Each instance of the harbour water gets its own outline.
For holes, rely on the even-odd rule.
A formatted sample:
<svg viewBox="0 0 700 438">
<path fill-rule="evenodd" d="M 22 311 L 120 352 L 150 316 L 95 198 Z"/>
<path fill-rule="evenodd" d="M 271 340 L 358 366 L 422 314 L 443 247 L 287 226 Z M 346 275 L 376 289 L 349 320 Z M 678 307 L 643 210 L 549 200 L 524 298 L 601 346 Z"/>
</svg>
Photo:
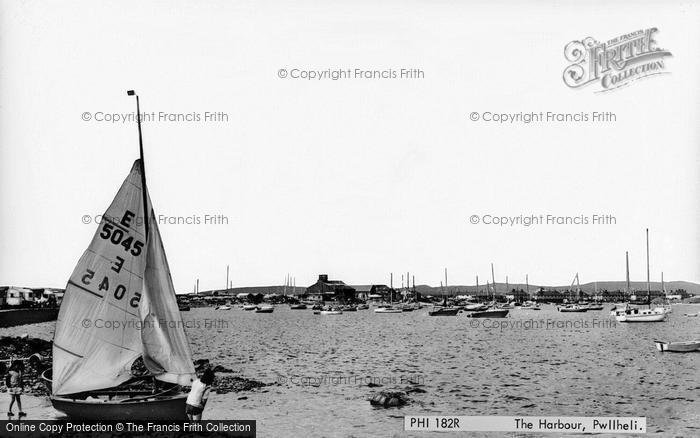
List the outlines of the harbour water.
<svg viewBox="0 0 700 438">
<path fill-rule="evenodd" d="M 238 375 L 274 384 L 248 393 L 213 394 L 204 419 L 256 419 L 259 436 L 383 436 L 411 436 L 403 430 L 403 415 L 647 416 L 647 436 L 700 436 L 700 353 L 678 354 L 657 352 L 653 340 L 700 340 L 700 320 L 682 315 L 700 310 L 698 306 L 676 305 L 666 322 L 643 324 L 616 323 L 607 310 L 578 313 L 559 313 L 554 306 L 544 306 L 540 312 L 515 308 L 505 320 L 469 319 L 464 313 L 456 317 L 428 317 L 426 309 L 403 314 L 376 314 L 370 310 L 334 316 L 313 315 L 312 310 L 292 310 L 280 305 L 271 315 L 247 312 L 235 307 L 227 312 L 198 307 L 183 313 L 195 358 L 205 358 L 234 370 Z M 411 404 L 400 408 L 372 408 L 366 398 L 378 390 L 410 390 Z M 0 336 L 24 334 L 51 340 L 55 322 L 0 329 Z M 41 415 L 57 416 L 48 405 L 40 405 Z M 500 436 L 496 433 L 469 436 Z M 367 386 L 371 382 L 382 387 Z"/>
</svg>

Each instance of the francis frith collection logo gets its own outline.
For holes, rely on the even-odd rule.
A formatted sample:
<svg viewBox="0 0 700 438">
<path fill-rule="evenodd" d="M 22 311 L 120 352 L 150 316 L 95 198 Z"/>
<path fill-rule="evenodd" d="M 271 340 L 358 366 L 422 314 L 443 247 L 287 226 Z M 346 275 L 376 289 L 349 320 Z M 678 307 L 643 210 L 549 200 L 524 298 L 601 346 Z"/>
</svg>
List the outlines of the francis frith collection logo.
<svg viewBox="0 0 700 438">
<path fill-rule="evenodd" d="M 605 42 L 600 42 L 591 37 L 572 41 L 566 45 L 564 50 L 566 59 L 570 63 L 563 72 L 564 83 L 571 88 L 579 88 L 594 84 L 600 88 L 597 92 L 608 91 L 626 86 L 639 79 L 666 73 L 665 57 L 673 56 L 670 52 L 659 47 L 655 39 L 658 28 L 650 28 L 621 35 Z"/>
</svg>

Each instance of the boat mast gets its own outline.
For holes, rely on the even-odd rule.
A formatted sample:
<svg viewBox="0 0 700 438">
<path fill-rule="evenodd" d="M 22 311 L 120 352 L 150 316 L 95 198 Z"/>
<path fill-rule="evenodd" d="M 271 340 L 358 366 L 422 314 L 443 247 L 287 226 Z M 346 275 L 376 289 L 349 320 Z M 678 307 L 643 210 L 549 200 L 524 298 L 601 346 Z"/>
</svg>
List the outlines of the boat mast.
<svg viewBox="0 0 700 438">
<path fill-rule="evenodd" d="M 128 90 L 127 95 L 136 97 L 137 109 L 137 122 L 139 138 L 139 146 L 141 166 L 141 172 L 142 194 L 143 198 L 144 214 L 145 235 L 148 239 L 149 229 L 149 224 L 150 212 L 148 208 L 145 164 L 143 147 L 141 123 L 139 97 L 134 90 Z"/>
<path fill-rule="evenodd" d="M 227 265 L 226 274 L 226 290 L 228 290 L 229 286 L 229 265 Z"/>
<path fill-rule="evenodd" d="M 581 299 L 581 290 L 580 288 L 579 275 L 577 271 L 576 275 L 577 293 L 577 301 L 580 301 Z"/>
<path fill-rule="evenodd" d="M 530 298 L 529 288 L 529 281 L 528 274 L 526 274 L 526 292 L 528 296 L 528 301 L 531 297 Z"/>
<path fill-rule="evenodd" d="M 447 274 L 447 268 L 444 269 L 445 275 L 445 292 L 449 292 Z"/>
<path fill-rule="evenodd" d="M 447 304 L 447 295 L 449 292 L 447 274 L 447 268 L 444 269 L 445 275 L 445 287 L 444 302 L 445 307 Z"/>
<path fill-rule="evenodd" d="M 493 300 L 495 304 L 496 287 L 494 271 L 494 266 L 492 262 L 491 264 L 492 279 L 493 295 Z"/>
<path fill-rule="evenodd" d="M 626 251 L 626 292 L 629 299 L 630 289 L 630 285 L 629 266 L 629 262 L 628 251 Z"/>
<path fill-rule="evenodd" d="M 647 227 L 646 232 L 646 251 L 647 273 L 647 289 L 648 303 L 651 308 L 650 282 L 650 276 L 649 255 L 649 231 Z"/>
<path fill-rule="evenodd" d="M 394 304 L 393 303 L 393 273 L 390 273 L 390 303 Z"/>
<path fill-rule="evenodd" d="M 664 279 L 663 270 L 661 273 L 661 291 L 665 298 L 666 293 L 665 292 L 665 288 Z"/>
</svg>

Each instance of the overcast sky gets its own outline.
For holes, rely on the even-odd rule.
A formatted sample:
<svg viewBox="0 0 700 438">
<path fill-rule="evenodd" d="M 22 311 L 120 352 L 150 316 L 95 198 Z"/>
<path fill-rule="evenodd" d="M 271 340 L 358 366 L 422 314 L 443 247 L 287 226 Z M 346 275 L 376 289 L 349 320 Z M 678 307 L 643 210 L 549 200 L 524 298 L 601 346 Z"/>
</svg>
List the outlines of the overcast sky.
<svg viewBox="0 0 700 438">
<path fill-rule="evenodd" d="M 644 229 L 650 227 L 652 279 L 700 281 L 699 161 L 698 157 L 700 8 L 694 2 L 597 2 L 585 7 L 576 2 L 480 2 L 270 2 L 71 2 L 1 1 L 0 36 L 0 285 L 63 287 L 97 227 L 82 220 L 104 212 L 138 155 L 136 123 L 97 121 L 98 113 L 131 113 L 135 103 L 124 91 L 134 88 L 141 96 L 142 111 L 204 115 L 205 111 L 226 113 L 227 122 L 146 122 L 143 127 L 150 192 L 156 213 L 171 217 L 227 216 L 228 224 L 160 225 L 177 291 L 189 291 L 198 277 L 201 290 L 224 287 L 228 263 L 234 286 L 282 284 L 289 272 L 301 287 L 312 283 L 320 272 L 352 284 L 387 283 L 392 271 L 397 285 L 402 271 L 415 274 L 417 283 L 438 285 L 447 266 L 450 284 L 473 284 L 475 274 L 485 281 L 494 262 L 497 280 L 523 281 L 527 273 L 534 284 L 569 284 L 577 271 L 582 282 L 624 279 L 624 252 L 629 250 L 632 279 L 645 280 Z M 565 44 L 589 36 L 602 40 L 657 26 L 656 43 L 674 55 L 665 59 L 667 74 L 647 78 L 613 92 L 596 93 L 594 88 L 569 89 L 562 80 Z M 614 112 L 616 123 L 500 124 L 469 120 L 470 112 L 506 113 L 551 111 L 563 113 Z M 470 216 L 540 215 L 571 216 L 614 215 L 616 225 L 521 226 L 471 225 Z M 376 70 L 418 68 L 425 73 L 423 79 L 317 80 L 279 78 L 279 71 L 330 69 Z"/>
</svg>

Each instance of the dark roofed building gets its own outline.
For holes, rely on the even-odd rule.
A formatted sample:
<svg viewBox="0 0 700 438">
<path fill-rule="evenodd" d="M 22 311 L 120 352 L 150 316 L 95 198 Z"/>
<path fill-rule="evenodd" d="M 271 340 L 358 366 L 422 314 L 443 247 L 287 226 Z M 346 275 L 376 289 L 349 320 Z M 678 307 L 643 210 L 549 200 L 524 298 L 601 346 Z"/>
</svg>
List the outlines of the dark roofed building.
<svg viewBox="0 0 700 438">
<path fill-rule="evenodd" d="M 522 302 L 530 300 L 530 295 L 523 290 L 522 289 L 516 290 L 517 289 L 512 289 L 506 296 L 506 298 L 510 301 L 518 302 Z"/>
<path fill-rule="evenodd" d="M 347 285 L 342 281 L 336 280 L 328 280 L 328 275 L 324 274 L 320 274 L 316 283 L 306 288 L 306 293 L 310 300 L 319 301 L 328 301 L 351 302 L 356 300 L 356 289 Z"/>
<path fill-rule="evenodd" d="M 356 290 L 356 298 L 360 300 L 379 299 L 390 300 L 390 288 L 385 285 L 355 285 L 351 286 Z"/>
</svg>

